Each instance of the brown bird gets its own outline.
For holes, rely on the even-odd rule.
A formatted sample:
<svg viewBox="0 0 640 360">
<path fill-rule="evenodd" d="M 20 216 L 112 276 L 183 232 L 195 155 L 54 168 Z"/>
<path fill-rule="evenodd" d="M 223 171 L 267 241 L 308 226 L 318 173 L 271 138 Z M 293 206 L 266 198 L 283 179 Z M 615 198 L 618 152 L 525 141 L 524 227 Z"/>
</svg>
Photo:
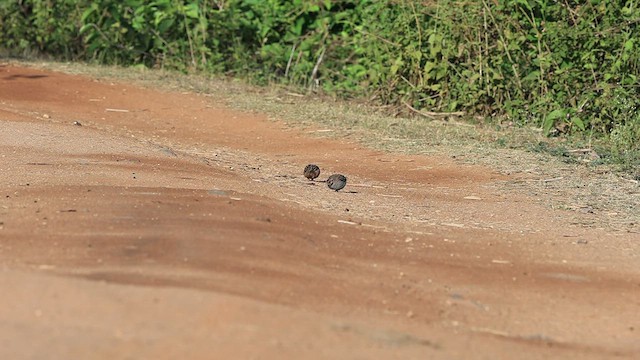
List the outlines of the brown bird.
<svg viewBox="0 0 640 360">
<path fill-rule="evenodd" d="M 333 174 L 326 180 L 327 184 L 328 187 L 337 192 L 345 187 L 347 180 L 347 179 L 344 175 L 340 174 Z"/>
<path fill-rule="evenodd" d="M 309 164 L 304 168 L 304 172 L 303 173 L 306 178 L 312 181 L 320 175 L 320 169 L 317 165 L 313 164 Z"/>
</svg>

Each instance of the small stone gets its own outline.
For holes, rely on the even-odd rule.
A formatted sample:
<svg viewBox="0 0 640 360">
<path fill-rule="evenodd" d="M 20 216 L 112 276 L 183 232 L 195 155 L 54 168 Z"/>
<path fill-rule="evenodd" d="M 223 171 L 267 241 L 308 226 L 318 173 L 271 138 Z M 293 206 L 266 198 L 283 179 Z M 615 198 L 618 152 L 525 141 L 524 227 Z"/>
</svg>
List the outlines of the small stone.
<svg viewBox="0 0 640 360">
<path fill-rule="evenodd" d="M 503 260 L 495 259 L 491 261 L 492 263 L 499 264 L 510 264 L 510 261 L 506 260 Z"/>
</svg>

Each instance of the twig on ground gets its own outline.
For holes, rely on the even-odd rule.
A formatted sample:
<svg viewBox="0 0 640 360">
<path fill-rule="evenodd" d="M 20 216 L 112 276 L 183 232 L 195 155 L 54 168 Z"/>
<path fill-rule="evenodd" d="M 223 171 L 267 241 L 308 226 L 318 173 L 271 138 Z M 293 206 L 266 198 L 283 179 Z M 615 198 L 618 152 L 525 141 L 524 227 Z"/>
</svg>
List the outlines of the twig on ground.
<svg viewBox="0 0 640 360">
<path fill-rule="evenodd" d="M 577 149 L 569 150 L 566 152 L 573 153 L 588 153 L 593 151 L 593 149 L 588 148 L 584 148 L 582 149 Z"/>
<path fill-rule="evenodd" d="M 546 183 L 547 182 L 551 182 L 561 180 L 565 177 L 560 176 L 562 177 L 551 178 L 549 179 L 542 179 L 541 181 Z"/>
<path fill-rule="evenodd" d="M 454 116 L 463 116 L 466 114 L 465 113 L 461 111 L 457 112 L 438 112 L 422 111 L 415 108 L 406 102 L 402 101 L 403 104 L 412 111 L 420 115 L 430 118 L 434 119 L 439 117 Z"/>
<path fill-rule="evenodd" d="M 402 198 L 402 196 L 401 195 L 397 195 L 383 194 L 378 194 L 383 197 L 396 198 Z"/>
</svg>

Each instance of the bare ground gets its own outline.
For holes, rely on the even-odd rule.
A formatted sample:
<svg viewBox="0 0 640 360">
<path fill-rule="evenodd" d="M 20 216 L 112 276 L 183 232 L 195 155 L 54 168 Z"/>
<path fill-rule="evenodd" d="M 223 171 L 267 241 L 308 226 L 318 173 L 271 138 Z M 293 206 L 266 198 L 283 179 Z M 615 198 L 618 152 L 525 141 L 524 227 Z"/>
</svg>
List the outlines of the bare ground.
<svg viewBox="0 0 640 360">
<path fill-rule="evenodd" d="M 530 183 L 530 178 L 437 155 L 402 155 L 369 149 L 350 141 L 309 137 L 308 133 L 262 116 L 225 108 L 203 95 L 141 88 L 125 83 L 9 65 L 0 66 L 0 290 L 0 358 L 53 359 L 198 358 L 432 358 L 436 359 L 555 358 L 636 358 L 640 356 L 640 269 L 638 224 L 626 222 L 624 227 L 599 226 L 610 213 L 550 209 L 548 199 L 558 195 L 552 181 Z M 343 172 L 350 180 L 343 192 L 332 192 L 322 182 L 310 183 L 301 176 L 302 168 L 311 161 L 321 166 L 321 180 L 333 172 Z M 638 190 L 624 192 L 637 204 Z"/>
</svg>

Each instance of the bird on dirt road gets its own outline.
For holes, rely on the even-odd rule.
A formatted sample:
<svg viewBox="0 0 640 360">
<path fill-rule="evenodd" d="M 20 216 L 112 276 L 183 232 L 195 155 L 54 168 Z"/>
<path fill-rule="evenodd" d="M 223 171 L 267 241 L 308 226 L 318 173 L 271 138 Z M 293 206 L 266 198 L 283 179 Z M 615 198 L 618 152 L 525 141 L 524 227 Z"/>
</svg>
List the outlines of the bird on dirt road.
<svg viewBox="0 0 640 360">
<path fill-rule="evenodd" d="M 333 174 L 326 180 L 327 184 L 328 187 L 337 192 L 345 187 L 347 180 L 347 179 L 344 175 L 340 174 Z"/>
<path fill-rule="evenodd" d="M 304 169 L 304 176 L 308 179 L 312 181 L 320 175 L 320 169 L 317 165 L 313 164 L 308 164 Z"/>
</svg>

